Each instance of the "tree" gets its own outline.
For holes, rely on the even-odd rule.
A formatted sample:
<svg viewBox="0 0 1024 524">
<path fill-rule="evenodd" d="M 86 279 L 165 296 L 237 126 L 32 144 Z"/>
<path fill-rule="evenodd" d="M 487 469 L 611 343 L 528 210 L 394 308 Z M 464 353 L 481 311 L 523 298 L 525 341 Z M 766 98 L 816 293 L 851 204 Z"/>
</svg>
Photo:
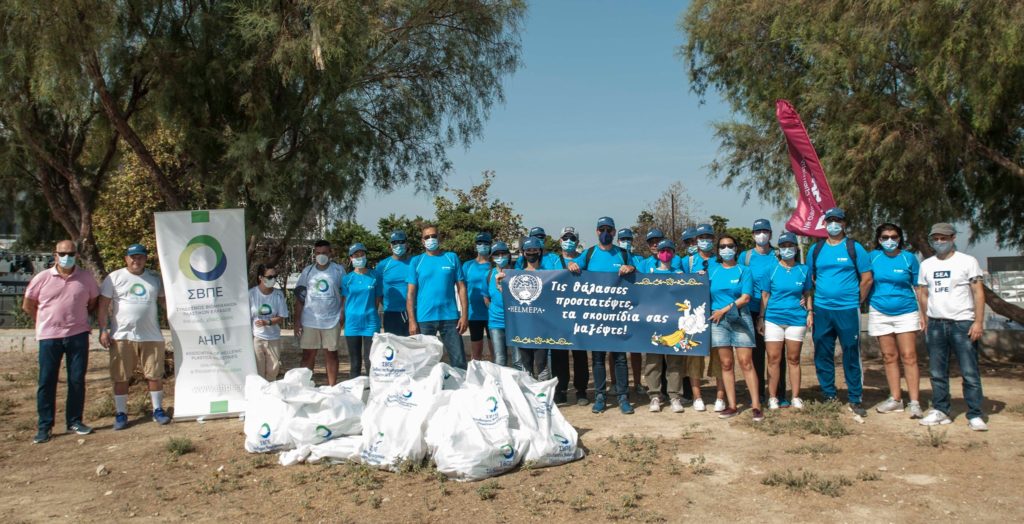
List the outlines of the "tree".
<svg viewBox="0 0 1024 524">
<path fill-rule="evenodd" d="M 679 242 L 684 228 L 696 226 L 701 211 L 695 200 L 689 196 L 687 189 L 682 182 L 676 181 L 663 191 L 656 200 L 645 204 L 645 211 L 650 217 L 650 221 L 640 220 L 640 216 L 633 230 L 637 238 L 644 238 L 651 227 L 658 227 L 666 234 L 666 238 Z"/>
<path fill-rule="evenodd" d="M 454 195 L 454 200 L 441 195 L 435 198 L 436 222 L 442 237 L 443 248 L 457 253 L 462 261 L 476 257 L 475 244 L 475 235 L 480 232 L 489 232 L 495 240 L 506 241 L 512 247 L 525 233 L 525 229 L 522 225 L 522 215 L 515 213 L 511 204 L 497 199 L 491 199 L 488 193 L 496 175 L 493 171 L 485 171 L 481 182 L 473 186 L 467 191 L 449 188 L 448 191 Z M 420 238 L 418 230 L 416 238 Z"/>
<path fill-rule="evenodd" d="M 1005 0 L 986 2 L 858 2 L 851 0 L 774 2 L 766 0 L 735 2 L 695 0 L 679 23 L 688 39 L 679 52 L 688 63 L 692 90 L 703 97 L 713 88 L 728 102 L 739 119 L 713 125 L 722 150 L 710 169 L 725 182 L 782 208 L 791 204 L 794 190 L 784 140 L 774 117 L 774 100 L 788 98 L 801 113 L 839 203 L 845 208 L 855 232 L 867 233 L 884 220 L 901 224 L 915 247 L 927 253 L 928 225 L 936 221 L 969 222 L 972 241 L 991 232 L 1000 246 L 1024 248 L 1024 35 L 1024 4 Z"/>
<path fill-rule="evenodd" d="M 737 256 L 743 251 L 753 247 L 752 229 L 747 227 L 728 227 L 729 219 L 719 215 L 712 215 L 708 218 L 715 232 L 716 237 L 725 234 L 731 235 L 736 240 L 737 246 Z"/>
<path fill-rule="evenodd" d="M 352 221 L 338 221 L 328 233 L 325 238 L 332 243 L 336 260 L 343 263 L 346 267 L 350 267 L 348 260 L 348 248 L 355 243 L 363 243 L 367 251 L 368 267 L 372 268 L 377 261 L 391 255 L 389 243 L 379 235 L 375 235 L 362 225 Z"/>
</svg>

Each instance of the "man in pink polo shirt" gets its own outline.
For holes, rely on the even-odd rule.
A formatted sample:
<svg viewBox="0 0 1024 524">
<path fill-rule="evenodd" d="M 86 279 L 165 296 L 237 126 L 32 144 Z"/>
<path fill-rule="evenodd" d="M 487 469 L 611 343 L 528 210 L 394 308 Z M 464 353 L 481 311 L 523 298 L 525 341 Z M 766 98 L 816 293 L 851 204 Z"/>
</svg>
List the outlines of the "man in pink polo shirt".
<svg viewBox="0 0 1024 524">
<path fill-rule="evenodd" d="M 54 267 L 43 271 L 33 277 L 26 290 L 22 307 L 23 311 L 35 320 L 36 337 L 39 343 L 39 375 L 37 393 L 38 432 L 33 442 L 39 444 L 50 441 L 54 423 L 57 384 L 62 357 L 66 357 L 68 391 L 65 412 L 68 431 L 83 435 L 91 433 L 93 429 L 82 422 L 85 394 L 85 376 L 87 368 L 90 325 L 89 315 L 96 307 L 99 289 L 94 277 L 89 271 L 75 269 L 76 246 L 69 239 L 57 243 L 54 255 L 56 263 Z"/>
</svg>

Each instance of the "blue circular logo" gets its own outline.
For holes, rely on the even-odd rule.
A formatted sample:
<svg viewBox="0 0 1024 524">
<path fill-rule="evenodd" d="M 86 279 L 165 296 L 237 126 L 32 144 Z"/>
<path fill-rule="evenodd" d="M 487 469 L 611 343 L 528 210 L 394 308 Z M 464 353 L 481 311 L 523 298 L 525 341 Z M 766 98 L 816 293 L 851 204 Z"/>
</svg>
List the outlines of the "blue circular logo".
<svg viewBox="0 0 1024 524">
<path fill-rule="evenodd" d="M 489 408 L 488 408 L 491 413 L 493 413 L 497 411 L 498 407 L 498 400 L 493 396 L 486 398 L 486 402 L 490 404 Z"/>
<path fill-rule="evenodd" d="M 327 292 L 329 289 L 329 284 L 327 280 L 323 279 L 319 279 L 316 284 L 316 287 L 319 292 Z"/>
<path fill-rule="evenodd" d="M 260 427 L 260 429 L 258 433 L 259 437 L 265 439 L 270 437 L 271 431 L 269 424 L 263 423 Z"/>
<path fill-rule="evenodd" d="M 555 441 L 562 445 L 569 445 L 570 441 L 565 437 L 559 434 L 555 433 L 553 437 Z"/>
<path fill-rule="evenodd" d="M 129 292 L 133 295 L 139 297 L 145 296 L 146 290 L 144 286 L 138 283 L 131 285 Z"/>
<path fill-rule="evenodd" d="M 516 453 L 514 449 L 511 445 L 507 444 L 500 447 L 499 450 L 502 455 L 504 459 L 512 459 Z"/>
<path fill-rule="evenodd" d="M 332 434 L 333 434 L 331 430 L 327 427 L 323 425 L 318 425 L 315 430 L 316 435 L 320 438 L 327 439 L 331 438 Z"/>
<path fill-rule="evenodd" d="M 407 389 L 403 391 L 402 396 L 407 399 L 412 397 L 413 393 L 411 389 Z"/>
<path fill-rule="evenodd" d="M 384 359 L 387 361 L 392 361 L 395 357 L 395 353 L 394 349 L 389 346 L 387 346 L 384 351 Z"/>
</svg>

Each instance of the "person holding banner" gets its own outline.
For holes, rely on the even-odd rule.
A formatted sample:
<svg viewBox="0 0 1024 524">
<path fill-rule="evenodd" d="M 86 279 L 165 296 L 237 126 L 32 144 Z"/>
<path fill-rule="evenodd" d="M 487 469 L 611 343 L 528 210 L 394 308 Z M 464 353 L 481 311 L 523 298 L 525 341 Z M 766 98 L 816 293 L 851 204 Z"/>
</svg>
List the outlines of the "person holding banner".
<svg viewBox="0 0 1024 524">
<path fill-rule="evenodd" d="M 469 306 L 470 356 L 474 360 L 483 360 L 483 343 L 485 335 L 489 337 L 487 321 L 489 313 L 488 309 L 484 302 L 484 298 L 487 292 L 486 285 L 486 276 L 492 267 L 490 258 L 492 239 L 491 234 L 484 232 L 478 232 L 475 238 L 476 258 L 465 262 L 461 270 L 465 276 Z M 490 349 L 493 354 L 493 341 Z"/>
<path fill-rule="evenodd" d="M 866 300 L 872 287 L 873 277 L 870 259 L 863 245 L 845 236 L 846 219 L 844 211 L 836 206 L 825 212 L 827 239 L 818 241 L 811 247 L 808 265 L 814 282 L 813 325 L 813 337 L 815 349 L 815 365 L 818 381 L 827 400 L 835 400 L 837 395 L 835 380 L 835 343 L 838 338 L 842 348 L 842 363 L 848 391 L 849 409 L 860 417 L 868 415 L 862 406 L 863 378 L 859 344 L 860 326 L 860 304 Z"/>
<path fill-rule="evenodd" d="M 644 379 L 647 384 L 661 384 L 663 375 L 667 384 L 667 393 L 670 399 L 671 410 L 675 413 L 682 413 L 684 408 L 681 396 L 683 368 L 687 357 L 676 355 L 664 355 L 653 353 L 645 353 Z M 673 269 L 672 265 L 676 258 L 675 251 L 676 247 L 674 241 L 662 239 L 655 248 L 658 265 L 646 272 L 657 274 L 670 274 L 683 273 L 678 269 Z M 651 397 L 649 412 L 661 412 L 661 396 L 655 392 Z"/>
<path fill-rule="evenodd" d="M 759 285 L 762 316 L 758 319 L 757 327 L 765 341 L 767 357 L 769 408 L 773 410 L 781 407 L 779 388 L 781 383 L 783 399 L 786 386 L 786 375 L 781 372 L 781 361 L 785 358 L 789 373 L 792 396 L 791 405 L 797 409 L 803 409 L 804 404 L 799 395 L 801 379 L 800 354 L 807 327 L 813 323 L 813 315 L 808 311 L 814 307 L 808 267 L 800 263 L 796 234 L 788 231 L 779 236 L 778 261 L 762 277 Z"/>
<path fill-rule="evenodd" d="M 383 294 L 383 305 L 382 326 L 384 332 L 402 336 L 409 336 L 408 318 L 406 312 L 407 290 L 407 281 L 409 269 L 409 258 L 406 232 L 398 230 L 391 233 L 389 238 L 391 247 L 392 255 L 380 261 L 374 269 L 376 276 L 382 283 Z"/>
<path fill-rule="evenodd" d="M 770 221 L 762 218 L 754 221 L 752 228 L 752 234 L 755 246 L 741 253 L 738 259 L 739 263 L 751 269 L 754 283 L 752 299 L 749 306 L 753 321 L 755 326 L 759 325 L 762 317 L 760 284 L 769 270 L 777 266 L 778 260 L 775 249 L 771 246 L 772 230 Z M 753 357 L 754 367 L 760 381 L 762 398 L 765 396 L 768 384 L 766 372 L 766 342 L 759 329 L 755 334 L 755 341 L 756 345 Z M 781 366 L 779 379 L 784 385 L 786 380 L 786 368 Z M 776 407 L 789 407 L 789 403 L 784 397 Z"/>
<path fill-rule="evenodd" d="M 504 302 L 501 289 L 498 281 L 498 277 L 508 265 L 510 260 L 510 251 L 506 242 L 498 241 L 491 246 L 491 253 L 492 265 L 485 277 L 487 292 L 483 299 L 488 308 L 488 322 L 489 338 L 492 342 L 495 363 L 502 366 L 506 366 L 522 370 L 522 365 L 517 348 L 508 346 L 505 334 L 505 319 Z"/>
<path fill-rule="evenodd" d="M 313 371 L 317 354 L 321 350 L 325 350 L 325 363 L 328 385 L 332 386 L 337 383 L 339 363 L 337 353 L 342 314 L 341 285 L 346 270 L 340 265 L 331 261 L 332 249 L 330 242 L 321 239 L 314 243 L 314 263 L 303 269 L 296 283 L 295 328 L 302 351 L 302 365 Z"/>
<path fill-rule="evenodd" d="M 378 312 L 383 300 L 383 289 L 381 280 L 367 268 L 366 249 L 362 243 L 354 243 L 348 251 L 353 270 L 344 276 L 342 282 L 342 311 L 341 324 L 344 330 L 350 365 L 349 378 L 355 378 L 360 376 L 364 367 L 369 372 L 369 356 L 373 335 L 380 330 L 381 320 Z"/>
<path fill-rule="evenodd" d="M 709 224 L 699 224 L 695 230 L 697 251 L 689 256 L 684 265 L 684 272 L 692 274 L 707 274 L 717 263 L 717 258 L 715 255 L 715 233 L 713 227 Z"/>
<path fill-rule="evenodd" d="M 563 404 L 567 402 L 567 391 L 570 377 L 569 366 L 570 352 L 573 362 L 572 377 L 578 405 L 583 406 L 589 404 L 586 393 L 590 377 L 589 363 L 586 351 L 578 350 L 551 350 L 549 360 L 553 373 L 557 379 L 555 398 L 556 404 Z M 580 267 L 576 260 L 580 257 L 578 236 L 574 227 L 566 226 L 561 230 L 560 243 L 561 252 L 557 254 L 558 264 L 554 267 L 549 267 L 544 269 L 566 269 L 576 274 L 580 273 Z"/>
<path fill-rule="evenodd" d="M 902 229 L 897 224 L 885 223 L 876 228 L 876 249 L 870 253 L 873 278 L 873 287 L 869 301 L 868 334 L 877 338 L 884 362 L 886 377 L 890 392 L 889 397 L 875 408 L 878 413 L 904 412 L 904 406 L 901 394 L 899 365 L 901 361 L 906 379 L 910 401 L 907 405 L 913 419 L 921 419 L 924 415 L 919 400 L 919 388 L 920 376 L 917 361 L 916 339 L 924 324 L 915 290 L 920 270 L 920 264 L 914 255 L 903 250 L 904 238 Z"/>
<path fill-rule="evenodd" d="M 408 278 L 407 309 L 409 320 L 410 334 L 439 335 L 449 358 L 449 364 L 460 369 L 466 369 L 466 358 L 461 334 L 468 329 L 468 302 L 465 278 L 457 255 L 450 251 L 441 251 L 439 234 L 436 226 L 428 225 L 421 229 L 421 236 L 426 252 L 416 256 L 410 262 L 410 270 Z"/>
<path fill-rule="evenodd" d="M 518 353 L 522 369 L 536 380 L 547 367 L 547 360 L 548 349 L 520 348 L 514 350 Z M 522 243 L 523 257 L 525 264 L 523 271 L 537 271 L 543 269 L 543 242 L 536 237 L 529 237 Z M 506 274 L 502 272 L 497 275 L 497 284 L 499 289 Z"/>
<path fill-rule="evenodd" d="M 638 272 L 650 272 L 659 267 L 658 253 L 661 242 L 667 238 L 660 228 L 653 228 L 646 234 L 646 243 L 649 250 L 650 254 L 644 261 L 644 266 L 638 266 Z M 672 270 L 682 270 L 682 258 L 675 254 L 670 264 Z"/>
<path fill-rule="evenodd" d="M 737 264 L 736 257 L 737 244 L 735 238 L 724 233 L 717 240 L 718 260 L 710 272 L 710 288 L 712 303 L 711 325 L 712 346 L 720 358 L 723 380 L 728 406 L 719 413 L 719 418 L 730 418 L 737 415 L 734 362 L 738 361 L 744 376 L 751 399 L 753 421 L 760 422 L 764 417 L 761 409 L 758 380 L 752 361 L 754 342 L 754 330 L 748 306 L 753 290 L 752 273 L 748 267 Z"/>
<path fill-rule="evenodd" d="M 616 272 L 621 276 L 634 272 L 636 268 L 630 263 L 629 254 L 624 250 L 614 245 L 615 235 L 615 223 L 611 217 L 601 217 L 597 222 L 598 245 L 589 247 L 583 254 L 582 269 L 586 271 Z M 624 414 L 633 414 L 634 410 L 628 399 L 628 371 L 626 354 L 622 352 L 612 352 L 615 382 L 613 392 L 618 398 L 620 411 Z M 602 413 L 606 407 L 605 399 L 607 382 L 605 365 L 607 352 L 592 351 L 593 363 L 592 368 L 594 380 L 595 400 L 592 409 L 592 413 Z"/>
<path fill-rule="evenodd" d="M 528 236 L 540 240 L 542 244 L 546 244 L 546 231 L 540 226 L 529 229 Z M 554 267 L 559 264 L 559 255 L 554 252 L 547 252 L 543 258 L 543 266 L 549 266 Z M 515 267 L 512 269 L 522 270 L 525 266 L 525 258 L 520 255 L 515 262 Z"/>
<path fill-rule="evenodd" d="M 646 260 L 641 256 L 634 253 L 633 246 L 634 234 L 630 228 L 625 228 L 618 231 L 617 235 L 618 247 L 627 252 L 629 256 L 630 264 L 635 267 L 641 272 L 645 272 L 644 269 L 647 265 Z M 635 390 L 638 395 L 646 394 L 642 382 L 643 355 L 639 353 L 629 353 L 629 360 L 634 379 Z M 614 377 L 611 367 L 613 363 L 609 362 L 609 372 Z M 628 382 L 625 387 L 628 391 Z"/>
<path fill-rule="evenodd" d="M 260 264 L 257 268 L 258 285 L 249 290 L 250 317 L 252 320 L 257 373 L 267 381 L 276 381 L 279 372 L 281 343 L 280 332 L 284 319 L 289 315 L 283 291 L 277 288 L 278 271 L 275 266 Z"/>
</svg>

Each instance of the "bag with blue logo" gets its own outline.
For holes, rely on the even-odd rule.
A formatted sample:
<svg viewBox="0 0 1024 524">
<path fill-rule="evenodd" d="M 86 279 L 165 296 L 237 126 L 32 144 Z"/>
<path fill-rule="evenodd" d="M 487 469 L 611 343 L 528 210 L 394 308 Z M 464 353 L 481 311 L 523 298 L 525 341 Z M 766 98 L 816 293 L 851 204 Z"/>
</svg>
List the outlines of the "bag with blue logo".
<svg viewBox="0 0 1024 524">
<path fill-rule="evenodd" d="M 319 444 L 337 437 L 360 434 L 362 430 L 361 421 L 364 405 L 361 400 L 351 395 L 338 385 L 331 388 L 314 390 L 311 398 L 303 398 L 301 405 L 288 399 L 284 400 L 297 408 L 295 417 L 289 425 L 288 431 L 293 443 L 296 447 Z"/>
<path fill-rule="evenodd" d="M 289 426 L 295 417 L 295 408 L 284 401 L 279 394 L 279 390 L 259 375 L 247 375 L 244 389 L 246 401 L 246 411 L 244 423 L 245 449 L 251 453 L 264 453 L 287 450 L 294 447 L 289 432 Z"/>
<path fill-rule="evenodd" d="M 386 390 L 399 378 L 405 376 L 415 379 L 426 378 L 440 361 L 444 346 L 437 337 L 428 335 L 419 335 L 404 337 L 386 333 L 374 333 L 369 359 L 370 363 L 369 372 L 370 398 Z"/>
<path fill-rule="evenodd" d="M 441 391 L 441 381 L 426 379 L 417 381 L 407 374 L 396 379 L 389 388 L 372 396 L 362 416 L 363 442 L 360 454 L 360 461 L 370 466 L 397 471 L 400 464 L 407 460 L 419 463 L 425 458 L 427 452 L 423 436 L 427 418 L 435 411 L 437 399 Z"/>
<path fill-rule="evenodd" d="M 336 386 L 321 386 L 317 388 L 319 391 L 328 392 L 335 389 L 343 391 L 359 399 L 365 405 L 368 400 L 369 394 L 369 379 L 364 375 L 338 383 Z"/>
</svg>

